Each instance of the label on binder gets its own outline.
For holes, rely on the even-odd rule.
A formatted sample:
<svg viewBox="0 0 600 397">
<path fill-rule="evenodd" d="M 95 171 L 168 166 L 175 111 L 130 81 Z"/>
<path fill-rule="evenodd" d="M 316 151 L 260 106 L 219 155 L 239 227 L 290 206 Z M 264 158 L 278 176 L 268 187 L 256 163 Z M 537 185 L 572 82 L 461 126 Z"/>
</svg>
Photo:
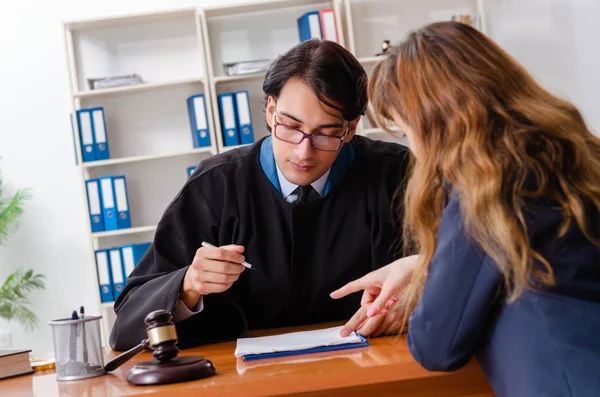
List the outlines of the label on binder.
<svg viewBox="0 0 600 397">
<path fill-rule="evenodd" d="M 223 109 L 224 114 L 223 114 L 225 129 L 227 129 L 228 136 L 233 137 L 235 136 L 235 126 L 236 128 L 233 109 L 233 101 L 231 96 L 222 97 Z"/>
<path fill-rule="evenodd" d="M 199 133 L 200 138 L 207 138 L 207 132 L 208 128 L 206 116 L 205 109 L 204 97 L 198 96 L 193 99 L 194 105 L 194 109 L 196 122 L 196 126 Z"/>
<path fill-rule="evenodd" d="M 94 143 L 90 113 L 86 111 L 81 111 L 79 114 L 79 118 L 81 133 L 82 147 L 85 152 L 84 157 L 90 160 L 94 160 L 95 156 L 93 146 Z"/>
<path fill-rule="evenodd" d="M 107 140 L 105 127 L 104 120 L 104 115 L 102 110 L 94 110 L 92 114 L 93 121 L 96 140 L 97 144 L 105 144 Z"/>
<path fill-rule="evenodd" d="M 110 178 L 106 178 L 101 180 L 101 187 L 103 194 L 103 198 L 104 208 L 109 209 L 115 208 L 114 207 L 113 188 L 113 184 L 111 179 Z"/>
</svg>

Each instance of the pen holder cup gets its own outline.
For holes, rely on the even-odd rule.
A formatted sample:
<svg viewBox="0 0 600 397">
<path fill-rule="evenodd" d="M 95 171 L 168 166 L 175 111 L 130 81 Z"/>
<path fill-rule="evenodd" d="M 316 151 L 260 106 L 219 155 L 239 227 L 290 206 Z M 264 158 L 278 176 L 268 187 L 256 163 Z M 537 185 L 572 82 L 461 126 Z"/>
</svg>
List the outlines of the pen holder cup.
<svg viewBox="0 0 600 397">
<path fill-rule="evenodd" d="M 50 321 L 49 324 L 52 328 L 57 380 L 72 380 L 88 378 L 98 376 L 105 374 L 100 329 L 100 322 L 101 316 L 85 316 L 85 318 L 73 320 L 67 318 Z"/>
</svg>

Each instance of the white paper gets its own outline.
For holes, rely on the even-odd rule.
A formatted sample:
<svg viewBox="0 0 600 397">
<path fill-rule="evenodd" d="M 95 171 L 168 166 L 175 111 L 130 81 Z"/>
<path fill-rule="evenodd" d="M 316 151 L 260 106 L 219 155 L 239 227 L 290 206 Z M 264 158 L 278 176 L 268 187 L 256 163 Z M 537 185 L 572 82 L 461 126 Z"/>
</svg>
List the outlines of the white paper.
<svg viewBox="0 0 600 397">
<path fill-rule="evenodd" d="M 345 338 L 341 338 L 339 334 L 343 326 L 336 327 L 313 331 L 299 332 L 264 337 L 250 338 L 241 338 L 237 340 L 237 344 L 234 356 L 239 357 L 252 354 L 261 354 L 288 351 L 294 351 L 319 347 L 353 343 L 359 344 L 364 341 L 355 333 Z"/>
</svg>

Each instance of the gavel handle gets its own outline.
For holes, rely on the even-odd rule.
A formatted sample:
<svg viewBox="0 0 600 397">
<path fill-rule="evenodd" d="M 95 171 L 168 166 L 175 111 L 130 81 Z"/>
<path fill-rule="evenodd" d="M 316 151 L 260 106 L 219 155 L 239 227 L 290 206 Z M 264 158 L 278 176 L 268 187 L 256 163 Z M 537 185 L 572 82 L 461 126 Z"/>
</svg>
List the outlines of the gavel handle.
<svg viewBox="0 0 600 397">
<path fill-rule="evenodd" d="M 119 355 L 107 363 L 104 368 L 106 372 L 110 372 L 115 370 L 123 364 L 139 354 L 145 350 L 149 348 L 149 343 L 148 339 L 144 339 L 141 343 L 127 351 Z"/>
</svg>

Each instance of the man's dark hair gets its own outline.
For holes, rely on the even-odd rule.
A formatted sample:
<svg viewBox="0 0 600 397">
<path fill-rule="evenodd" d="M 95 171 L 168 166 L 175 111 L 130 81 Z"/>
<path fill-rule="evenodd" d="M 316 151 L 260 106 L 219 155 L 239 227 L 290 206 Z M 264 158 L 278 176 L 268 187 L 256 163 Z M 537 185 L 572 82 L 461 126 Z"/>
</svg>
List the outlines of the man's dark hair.
<svg viewBox="0 0 600 397">
<path fill-rule="evenodd" d="M 335 42 L 317 39 L 312 39 L 301 43 L 277 57 L 270 65 L 263 84 L 263 90 L 265 94 L 265 101 L 271 96 L 277 99 L 285 83 L 291 78 L 299 78 L 312 89 L 321 102 L 342 112 L 344 120 L 350 121 L 365 113 L 368 101 L 367 94 L 367 75 L 363 67 L 351 53 Z"/>
</svg>

